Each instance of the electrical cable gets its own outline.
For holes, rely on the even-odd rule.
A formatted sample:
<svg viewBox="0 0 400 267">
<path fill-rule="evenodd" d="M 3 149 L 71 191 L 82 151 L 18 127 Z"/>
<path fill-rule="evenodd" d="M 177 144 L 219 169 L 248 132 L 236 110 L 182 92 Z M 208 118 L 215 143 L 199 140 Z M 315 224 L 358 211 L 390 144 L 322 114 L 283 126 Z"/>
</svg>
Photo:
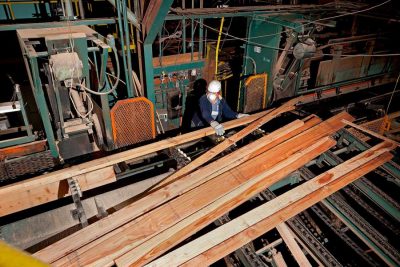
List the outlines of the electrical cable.
<svg viewBox="0 0 400 267">
<path fill-rule="evenodd" d="M 291 50 L 286 50 L 282 48 L 269 46 L 250 41 L 247 40 L 251 38 L 241 38 L 230 34 L 225 32 L 220 32 L 223 34 L 232 38 L 236 40 L 239 40 L 248 43 L 248 44 L 257 46 L 270 49 L 281 51 L 293 51 Z M 361 54 L 347 55 L 343 55 L 329 54 L 323 53 L 319 55 L 330 56 L 351 57 L 364 57 L 362 56 L 369 57 L 374 57 L 393 56 L 400 56 L 400 53 L 382 54 Z M 219 30 L 199 21 L 197 21 L 198 23 L 211 30 L 215 32 L 219 33 Z"/>
<path fill-rule="evenodd" d="M 233 19 L 233 17 L 231 17 L 230 20 L 227 30 L 227 34 L 228 33 L 231 27 Z M 221 51 L 223 47 L 227 36 L 225 34 L 225 37 L 222 42 L 220 50 L 221 48 Z"/>
<path fill-rule="evenodd" d="M 396 91 L 397 86 L 400 78 L 400 71 L 396 81 L 394 88 L 389 101 L 386 111 L 386 115 L 387 115 L 392 101 L 394 94 Z"/>
<path fill-rule="evenodd" d="M 295 29 L 300 28 L 314 23 L 317 22 L 330 19 L 342 17 L 356 14 L 372 10 L 388 3 L 392 1 L 390 0 L 388 0 L 379 4 L 365 9 L 352 12 L 330 17 L 323 18 L 308 22 L 308 23 L 300 25 L 300 26 L 292 28 Z M 253 39 L 261 38 L 266 37 L 274 36 L 279 35 L 286 32 L 287 31 L 282 31 L 280 32 L 271 34 L 263 35 L 256 36 L 247 38 L 248 40 Z M 232 37 L 233 39 L 238 40 L 239 37 L 227 35 L 228 36 Z M 203 22 L 203 26 L 210 28 L 212 28 L 210 26 L 206 25 Z M 268 22 L 267 20 L 264 21 Z M 223 34 L 225 34 L 224 31 Z"/>
<path fill-rule="evenodd" d="M 76 84 L 74 85 L 78 85 L 81 87 L 86 91 L 92 94 L 97 95 L 107 95 L 113 93 L 116 89 L 119 83 L 120 79 L 120 69 L 118 55 L 115 45 L 116 44 L 112 45 L 111 46 L 111 47 L 114 53 L 116 60 L 116 70 L 117 72 L 116 77 L 118 77 L 113 85 L 111 89 L 105 92 L 100 92 L 92 90 L 89 88 L 83 85 L 82 83 Z M 101 86 L 104 87 L 105 85 Z"/>
</svg>

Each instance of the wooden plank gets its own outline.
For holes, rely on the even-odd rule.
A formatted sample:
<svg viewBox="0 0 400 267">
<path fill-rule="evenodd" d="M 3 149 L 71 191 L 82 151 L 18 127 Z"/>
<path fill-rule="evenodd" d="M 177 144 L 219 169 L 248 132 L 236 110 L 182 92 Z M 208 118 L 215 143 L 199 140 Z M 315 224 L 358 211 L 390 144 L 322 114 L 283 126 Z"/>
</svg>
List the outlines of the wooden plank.
<svg viewBox="0 0 400 267">
<path fill-rule="evenodd" d="M 9 159 L 11 158 L 23 156 L 44 151 L 46 149 L 47 145 L 47 141 L 45 140 L 40 140 L 42 141 L 37 141 L 26 144 L 19 145 L 0 149 L 0 160 Z"/>
<path fill-rule="evenodd" d="M 300 247 L 295 240 L 288 227 L 285 223 L 282 223 L 278 225 L 277 224 L 276 228 L 284 241 L 286 245 L 289 249 L 299 266 L 310 267 L 312 266 L 308 260 Z"/>
<path fill-rule="evenodd" d="M 326 137 L 319 141 L 296 153 L 284 160 L 276 164 L 254 177 L 250 177 L 245 174 L 231 173 L 236 179 L 243 179 L 247 178 L 244 183 L 229 192 L 202 209 L 198 209 L 195 213 L 182 220 L 138 246 L 132 249 L 127 253 L 115 260 L 115 263 L 119 266 L 126 266 L 130 265 L 137 266 L 142 266 L 164 253 L 180 242 L 197 232 L 224 214 L 243 203 L 256 194 L 278 181 L 305 164 L 312 159 L 326 151 L 337 143 L 331 139 Z M 273 157 L 271 161 L 279 155 L 266 152 L 269 156 Z"/>
<path fill-rule="evenodd" d="M 209 176 L 208 180 L 220 174 L 230 168 L 221 169 L 220 167 L 227 163 L 232 167 L 236 166 L 240 163 L 248 159 L 264 152 L 283 141 L 289 139 L 291 135 L 283 135 L 279 138 L 279 132 L 284 132 L 285 126 L 279 130 L 250 144 L 227 156 L 216 161 L 197 171 L 190 174 L 183 179 L 165 187 L 161 190 L 153 192 L 149 196 L 138 201 L 98 222 L 91 225 L 35 254 L 35 255 L 49 263 L 82 246 L 104 234 L 126 223 L 140 215 L 154 208 L 168 200 L 181 194 L 205 181 L 204 178 Z M 354 120 L 349 114 L 344 112 L 335 116 L 308 130 L 304 127 L 299 128 L 292 135 L 305 131 L 300 135 L 304 137 L 298 137 L 293 141 L 287 140 L 285 146 L 281 149 L 275 148 L 270 152 L 283 154 L 290 153 L 290 150 L 303 148 L 321 137 L 329 135 L 335 132 L 345 125 L 340 121 L 343 119 Z M 311 118 L 305 122 L 308 127 L 316 124 L 315 118 Z M 265 144 L 260 143 L 262 148 L 260 150 L 258 143 L 263 141 L 263 139 L 269 139 Z M 300 144 L 299 148 L 292 144 Z M 303 138 L 309 142 L 304 143 Z M 243 160 L 238 163 L 238 159 Z"/>
<path fill-rule="evenodd" d="M 274 262 L 277 267 L 287 267 L 287 265 L 283 258 L 282 254 L 280 252 L 276 252 L 278 253 L 272 255 L 272 258 Z M 301 264 L 300 266 L 302 266 Z"/>
<path fill-rule="evenodd" d="M 244 163 L 217 177 L 186 193 L 132 221 L 80 249 L 75 251 L 61 260 L 51 263 L 56 266 L 73 266 L 81 264 L 91 264 L 106 265 L 113 262 L 113 258 L 118 256 L 136 246 L 162 230 L 173 225 L 178 221 L 183 219 L 199 209 L 207 205 L 216 199 L 244 183 L 252 177 L 269 168 L 278 162 L 280 162 L 299 149 L 295 147 L 291 149 L 287 145 L 282 147 L 274 153 L 267 152 L 250 161 Z M 243 193 L 242 198 L 246 199 L 247 195 Z M 287 174 L 291 172 L 288 168 Z M 307 157 L 301 159 L 305 161 Z M 104 244 L 110 244 L 106 247 Z"/>
<path fill-rule="evenodd" d="M 384 141 L 390 142 L 396 145 L 396 146 L 400 146 L 400 143 L 397 142 L 384 136 L 372 131 L 367 129 L 363 127 L 353 123 L 346 120 L 343 120 L 344 123 L 350 126 L 368 134 Z"/>
<path fill-rule="evenodd" d="M 195 169 L 201 166 L 212 159 L 219 154 L 234 144 L 256 130 L 269 121 L 280 115 L 284 113 L 295 109 L 295 105 L 301 102 L 301 97 L 291 100 L 262 117 L 256 120 L 246 127 L 237 133 L 229 137 L 222 142 L 205 153 L 197 158 L 189 164 L 180 169 L 165 179 L 155 186 L 152 190 L 156 190 L 172 182 L 189 173 Z"/>
<path fill-rule="evenodd" d="M 289 229 L 292 235 L 293 235 L 295 239 L 303 248 L 313 259 L 317 264 L 317 266 L 324 266 L 324 265 L 314 253 L 314 252 L 310 250 L 298 236 L 290 229 Z"/>
<path fill-rule="evenodd" d="M 0 188 L 0 216 L 3 216 L 48 202 L 46 195 L 32 203 L 22 201 L 14 204 L 11 208 L 6 206 L 8 205 L 5 201 L 10 197 L 17 195 L 29 195 L 30 190 L 37 190 L 41 191 L 40 187 L 45 188 L 47 185 L 52 187 L 56 184 L 66 183 L 60 181 L 104 168 L 109 167 L 121 162 L 146 155 L 171 147 L 177 146 L 215 133 L 215 131 L 210 127 L 193 132 L 167 139 L 129 150 L 77 165 L 57 171 L 46 174 L 19 182 L 10 185 L 4 186 Z M 271 111 L 265 111 L 247 117 L 227 122 L 223 124 L 226 129 L 230 129 L 247 124 L 270 112 Z"/>
<path fill-rule="evenodd" d="M 4 213 L 4 210 L 16 210 L 22 206 L 34 206 L 53 201 L 71 195 L 67 181 L 68 180 L 63 180 L 37 187 L 33 187 L 28 190 L 21 191 L 16 194 L 8 194 L 7 198 L 1 199 L 1 204 L 0 208 Z M 105 184 L 111 183 L 116 181 L 116 177 L 112 166 L 74 177 L 78 182 L 82 191 L 90 190 Z"/>
<path fill-rule="evenodd" d="M 393 156 L 387 152 L 394 148 L 393 144 L 384 142 L 337 166 L 313 179 L 302 184 L 295 188 L 227 223 L 214 230 L 152 262 L 147 266 L 176 266 L 184 264 L 186 266 L 197 266 L 196 264 L 208 265 L 217 259 L 234 251 L 233 248 L 237 248 L 245 244 L 257 237 L 261 232 L 265 233 L 283 221 L 288 219 L 323 199 L 368 172 L 390 160 Z M 262 231 L 255 231 L 258 224 L 265 226 Z M 235 238 L 236 244 L 229 241 Z M 246 235 L 250 235 L 253 239 L 249 239 Z M 225 242 L 229 242 L 229 247 Z M 268 220 L 268 224 L 264 223 Z M 241 239 L 237 238 L 239 235 Z M 207 252 L 207 254 L 201 254 Z"/>
<path fill-rule="evenodd" d="M 177 196 L 182 194 L 204 182 L 215 177 L 253 157 L 252 153 L 263 147 L 266 150 L 306 130 L 320 122 L 320 119 L 313 116 L 309 118 L 304 122 L 297 120 L 278 130 L 252 143 L 245 148 L 242 148 L 210 164 L 207 169 L 202 169 L 191 174 L 173 184 L 166 186 L 161 190 L 155 191 L 148 195 L 144 198 L 140 199 L 121 210 L 105 218 L 101 222 L 97 222 L 36 253 L 35 255 L 47 262 L 52 262 L 72 251 L 92 241 L 103 234 L 111 231 L 150 210 Z"/>
<path fill-rule="evenodd" d="M 192 54 L 190 53 L 183 53 L 185 54 L 181 54 L 166 56 L 162 56 L 160 65 L 160 58 L 158 57 L 154 57 L 152 61 L 153 62 L 153 66 L 154 68 L 163 66 L 167 66 L 176 65 L 184 63 L 188 63 L 192 62 Z M 194 59 L 199 57 L 199 52 L 195 52 L 194 51 L 193 56 Z"/>
</svg>

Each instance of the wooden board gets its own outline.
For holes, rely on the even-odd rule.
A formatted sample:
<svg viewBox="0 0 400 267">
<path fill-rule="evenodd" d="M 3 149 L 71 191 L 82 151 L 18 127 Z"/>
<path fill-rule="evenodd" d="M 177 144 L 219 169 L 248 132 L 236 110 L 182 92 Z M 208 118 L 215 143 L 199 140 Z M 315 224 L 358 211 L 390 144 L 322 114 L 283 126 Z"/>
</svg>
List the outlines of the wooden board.
<svg viewBox="0 0 400 267">
<path fill-rule="evenodd" d="M 23 190 L 13 194 L 9 194 L 4 198 L 1 199 L 0 209 L 2 214 L 7 210 L 17 210 L 22 207 L 34 206 L 53 201 L 70 195 L 69 187 L 67 181 L 68 180 L 62 180 L 36 187 L 32 187 L 28 190 Z M 74 177 L 78 182 L 82 191 L 89 190 L 116 181 L 116 177 L 112 166 L 104 168 L 92 172 L 79 175 Z"/>
<path fill-rule="evenodd" d="M 249 180 L 242 174 L 234 173 L 234 177 L 238 179 L 242 179 L 244 183 L 207 206 L 197 211 L 183 220 L 175 224 L 132 250 L 121 257 L 117 258 L 115 261 L 118 266 L 126 266 L 130 265 L 137 266 L 142 266 L 171 249 L 180 242 L 189 237 L 221 216 L 243 203 L 256 194 L 267 188 L 276 182 L 285 177 L 317 156 L 321 154 L 336 144 L 336 142 L 327 137 L 304 149 L 298 152 L 260 173 L 256 176 Z M 266 153 L 276 158 L 277 154 Z"/>
<path fill-rule="evenodd" d="M 42 140 L 40 141 L 35 141 L 27 144 L 23 144 L 15 146 L 8 147 L 0 149 L 0 160 L 8 159 L 27 155 L 34 153 L 42 152 L 42 151 L 46 150 L 47 145 L 47 141 L 46 140 Z"/>
<path fill-rule="evenodd" d="M 176 266 L 186 263 L 186 266 L 199 266 L 195 264 L 207 265 L 233 251 L 231 246 L 226 246 L 225 241 L 229 242 L 229 239 L 240 235 L 245 231 L 267 220 L 269 223 L 266 231 L 270 230 L 278 224 L 302 211 L 338 190 L 344 186 L 386 162 L 390 160 L 393 156 L 387 152 L 394 148 L 393 144 L 387 143 L 382 143 L 353 158 L 310 180 L 266 203 L 235 219 L 206 234 L 195 240 L 171 252 L 148 265 L 149 266 Z M 235 239 L 238 242 L 233 246 L 237 248 L 250 241 L 245 236 L 241 240 Z M 221 246 L 218 251 L 217 256 L 213 257 L 215 247 Z M 201 254 L 210 251 L 206 256 Z M 200 254 L 201 258 L 196 259 Z"/>
<path fill-rule="evenodd" d="M 261 148 L 267 149 L 273 147 L 291 137 L 304 131 L 320 122 L 320 119 L 313 116 L 306 119 L 305 123 L 297 120 L 264 137 L 253 143 L 230 154 L 229 155 L 210 164 L 207 169 L 202 169 L 191 174 L 173 184 L 166 186 L 161 190 L 155 191 L 148 195 L 144 198 L 140 199 L 121 210 L 111 215 L 99 222 L 97 222 L 36 253 L 36 256 L 47 262 L 51 262 L 80 247 L 90 242 L 100 236 L 141 215 L 147 211 L 153 209 L 171 199 L 215 177 L 249 159 L 251 154 Z"/>
<path fill-rule="evenodd" d="M 282 223 L 278 225 L 277 224 L 276 228 L 287 246 L 298 264 L 302 267 L 310 267 L 312 266 L 308 260 L 300 247 L 297 243 L 289 228 L 286 223 Z"/>
<path fill-rule="evenodd" d="M 0 189 L 0 216 L 4 216 L 22 210 L 46 203 L 54 198 L 46 195 L 46 187 L 56 188 L 57 186 L 66 182 L 65 180 L 72 177 L 91 172 L 107 167 L 113 166 L 114 164 L 146 155 L 168 148 L 180 145 L 215 133 L 216 132 L 210 127 L 167 139 L 129 150 L 77 165 L 57 171 L 46 174 L 33 178 L 2 187 Z M 227 122 L 223 124 L 226 129 L 230 129 L 247 124 L 271 111 L 264 111 L 251 116 Z M 22 200 L 10 206 L 7 199 L 20 195 L 30 195 L 30 190 L 44 192 L 44 195 L 39 196 L 34 202 L 24 201 Z"/>
<path fill-rule="evenodd" d="M 256 120 L 246 127 L 237 133 L 229 137 L 187 165 L 177 171 L 170 176 L 165 179 L 155 186 L 152 190 L 156 190 L 174 181 L 187 174 L 206 163 L 237 142 L 253 132 L 265 124 L 281 114 L 295 109 L 295 105 L 301 102 L 301 97 L 290 100 L 281 106 L 272 111 Z"/>
<path fill-rule="evenodd" d="M 194 60 L 198 60 L 199 56 L 199 52 L 194 52 L 193 55 L 193 59 L 192 61 L 192 57 L 191 53 L 187 53 L 174 55 L 166 56 L 162 56 L 161 65 L 160 62 L 160 58 L 158 57 L 154 57 L 152 61 L 153 62 L 153 66 L 154 68 L 164 66 L 178 65 L 179 64 L 188 63 L 192 62 Z"/>
</svg>

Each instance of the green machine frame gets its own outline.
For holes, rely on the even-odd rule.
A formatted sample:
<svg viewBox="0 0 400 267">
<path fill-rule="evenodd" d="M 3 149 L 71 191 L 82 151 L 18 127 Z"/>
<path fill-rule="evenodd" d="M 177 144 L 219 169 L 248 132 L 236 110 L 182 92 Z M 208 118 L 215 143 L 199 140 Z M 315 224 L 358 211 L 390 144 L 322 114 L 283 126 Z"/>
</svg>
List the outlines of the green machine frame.
<svg viewBox="0 0 400 267">
<path fill-rule="evenodd" d="M 63 28 L 47 28 L 39 31 L 31 30 L 18 30 L 17 33 L 24 60 L 35 99 L 43 125 L 47 140 L 53 157 L 59 158 L 59 152 L 57 146 L 57 141 L 60 141 L 64 136 L 63 131 L 55 133 L 49 117 L 49 109 L 47 103 L 39 70 L 38 58 L 49 56 L 49 51 L 36 51 L 34 47 L 38 38 L 45 38 L 46 33 L 57 34 L 58 29 L 61 30 L 59 34 L 62 38 L 63 34 L 70 35 L 61 29 Z M 104 38 L 96 32 L 85 26 L 70 26 L 73 31 L 86 34 L 84 37 L 74 38 L 74 49 L 83 61 L 88 62 L 88 55 L 93 52 L 94 65 L 96 73 L 105 73 L 105 70 L 108 57 L 108 51 L 110 48 L 105 42 Z M 100 111 L 106 135 L 107 145 L 112 146 L 113 141 L 110 114 L 110 106 L 116 101 L 116 95 L 110 94 L 100 96 Z M 99 84 L 106 83 L 102 91 L 108 91 L 110 87 L 106 79 L 105 75 L 98 76 Z M 87 78 L 88 87 L 90 86 L 89 71 L 89 64 L 83 64 L 83 76 Z M 55 92 L 57 100 L 58 110 L 61 110 L 60 99 L 55 89 Z M 46 40 L 46 46 L 51 47 L 53 41 Z M 97 61 L 97 52 L 101 61 L 100 67 Z M 88 47 L 86 43 L 91 40 L 92 46 Z"/>
</svg>

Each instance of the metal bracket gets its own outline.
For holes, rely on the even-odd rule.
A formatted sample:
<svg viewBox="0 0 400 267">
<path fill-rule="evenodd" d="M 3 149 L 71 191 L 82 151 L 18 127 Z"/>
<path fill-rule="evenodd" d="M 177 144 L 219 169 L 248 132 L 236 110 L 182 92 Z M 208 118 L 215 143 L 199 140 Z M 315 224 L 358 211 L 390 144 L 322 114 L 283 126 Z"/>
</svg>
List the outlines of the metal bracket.
<svg viewBox="0 0 400 267">
<path fill-rule="evenodd" d="M 84 227 L 88 226 L 88 223 L 86 215 L 81 201 L 82 193 L 79 184 L 76 179 L 72 178 L 67 179 L 67 180 L 72 197 L 73 201 L 75 205 L 76 209 L 70 211 L 74 219 L 79 220 L 80 224 L 81 223 L 82 227 Z"/>
<path fill-rule="evenodd" d="M 191 158 L 185 153 L 180 149 L 175 147 L 171 147 L 173 148 L 169 148 L 168 154 L 174 159 L 176 160 L 177 164 L 177 169 L 179 169 L 185 166 L 191 162 Z"/>
</svg>

